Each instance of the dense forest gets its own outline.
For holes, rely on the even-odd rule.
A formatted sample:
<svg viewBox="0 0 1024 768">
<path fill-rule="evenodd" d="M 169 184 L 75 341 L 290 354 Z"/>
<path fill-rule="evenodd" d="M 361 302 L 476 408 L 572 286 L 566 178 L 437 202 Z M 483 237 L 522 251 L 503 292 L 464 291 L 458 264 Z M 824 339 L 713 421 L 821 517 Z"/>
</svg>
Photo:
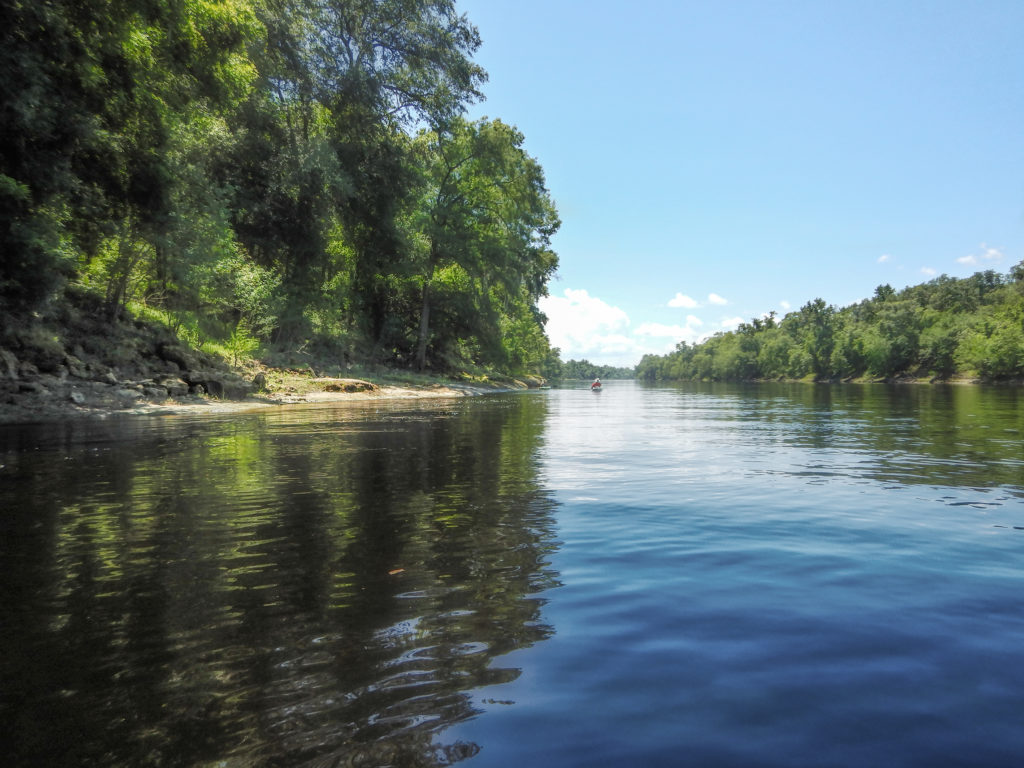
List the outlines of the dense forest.
<svg viewBox="0 0 1024 768">
<path fill-rule="evenodd" d="M 0 345 L 23 350 L 34 343 L 30 330 L 76 301 L 112 319 L 130 317 L 163 324 L 193 346 L 218 345 L 238 356 L 268 349 L 302 350 L 334 359 L 442 371 L 477 365 L 485 370 L 557 372 L 559 362 L 546 337 L 537 304 L 558 264 L 549 242 L 560 225 L 539 164 L 523 150 L 524 135 L 500 119 L 465 120 L 465 107 L 482 99 L 486 74 L 471 58 L 481 42 L 476 28 L 447 0 L 54 0 L 0 5 L 0 309 L 4 330 Z"/>
<path fill-rule="evenodd" d="M 583 358 L 583 360 L 569 360 L 562 363 L 557 369 L 560 378 L 567 379 L 584 379 L 591 380 L 598 377 L 605 379 L 632 379 L 635 375 L 635 368 L 594 364 Z"/>
<path fill-rule="evenodd" d="M 665 356 L 646 355 L 637 366 L 637 377 L 646 380 L 738 380 L 811 378 L 821 381 L 867 378 L 892 380 L 902 377 L 945 379 L 963 375 L 992 381 L 1024 378 L 1024 261 L 1005 275 L 989 270 L 961 279 L 944 276 L 897 292 L 889 285 L 880 285 L 870 299 L 839 309 L 818 298 L 779 320 L 773 313 L 740 325 L 736 331 L 718 334 L 699 344 L 678 343 L 675 351 Z"/>
</svg>

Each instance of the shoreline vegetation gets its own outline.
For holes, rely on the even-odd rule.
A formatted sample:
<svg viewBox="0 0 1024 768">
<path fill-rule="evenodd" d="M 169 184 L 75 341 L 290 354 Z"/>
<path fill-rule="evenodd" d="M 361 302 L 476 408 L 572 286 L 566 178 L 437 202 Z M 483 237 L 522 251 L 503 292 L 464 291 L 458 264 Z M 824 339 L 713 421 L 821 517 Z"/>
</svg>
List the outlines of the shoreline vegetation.
<svg viewBox="0 0 1024 768">
<path fill-rule="evenodd" d="M 68 400 L 77 407 L 119 408 L 124 401 L 201 396 L 238 400 L 250 385 L 236 372 L 257 359 L 270 371 L 307 371 L 310 378 L 424 375 L 427 380 L 505 381 L 553 378 L 562 362 L 547 338 L 538 304 L 559 264 L 550 241 L 561 225 L 540 164 L 524 150 L 524 134 L 497 117 L 468 121 L 466 107 L 483 99 L 487 73 L 472 59 L 481 43 L 478 31 L 452 0 L 373 0 L 361 3 L 263 0 L 128 0 L 113 9 L 106 4 L 65 2 L 8 4 L 0 13 L 0 49 L 3 61 L 0 167 L 0 389 L 9 409 L 26 402 Z"/>
<path fill-rule="evenodd" d="M 818 298 L 779 319 L 774 312 L 739 325 L 735 331 L 721 332 L 697 344 L 680 343 L 668 355 L 646 355 L 636 367 L 636 378 L 646 381 L 761 381 L 982 383 L 1021 384 L 1024 380 L 1024 261 L 1003 274 L 988 269 L 966 278 L 944 276 L 897 291 L 887 284 L 877 287 L 872 297 L 839 309 Z"/>
<path fill-rule="evenodd" d="M 140 383 L 127 382 L 107 387 L 84 384 L 55 384 L 0 405 L 0 425 L 37 424 L 84 418 L 104 418 L 115 414 L 143 416 L 166 416 L 184 414 L 217 415 L 243 413 L 287 405 L 356 403 L 369 401 L 418 400 L 465 397 L 526 389 L 541 386 L 535 383 L 518 381 L 469 384 L 439 379 L 431 383 L 375 383 L 362 379 L 306 376 L 292 372 L 275 371 L 287 383 L 282 388 L 253 392 L 237 399 L 218 398 L 202 394 L 167 395 L 147 393 Z"/>
<path fill-rule="evenodd" d="M 0 232 L 0 408 L 5 413 L 83 409 L 118 410 L 134 403 L 193 397 L 238 400 L 273 385 L 275 371 L 316 379 L 383 379 L 421 375 L 426 391 L 445 380 L 461 385 L 633 376 L 644 381 L 908 380 L 1024 381 L 1024 261 L 1004 275 L 989 270 L 961 280 L 944 276 L 900 291 L 880 285 L 871 299 L 839 309 L 818 298 L 779 319 L 773 312 L 693 345 L 681 341 L 668 355 L 646 355 L 633 370 L 562 359 L 548 338 L 539 305 L 559 264 L 551 243 L 561 224 L 540 164 L 524 150 L 524 134 L 499 118 L 464 119 L 467 107 L 484 99 L 485 71 L 472 59 L 481 43 L 478 31 L 452 0 L 282 1 L 127 0 L 113 13 L 106 3 L 10 3 L 0 10 L 0 104 Z"/>
<path fill-rule="evenodd" d="M 452 373 L 442 376 L 332 362 L 299 351 L 269 354 L 266 359 L 232 358 L 218 351 L 192 348 L 165 326 L 124 316 L 114 321 L 87 311 L 90 301 L 65 303 L 58 322 L 36 323 L 21 329 L 8 329 L 6 337 L 15 336 L 20 343 L 14 348 L 0 347 L 0 424 L 44 422 L 112 414 L 231 413 L 279 405 L 325 402 L 355 402 L 364 400 L 456 397 L 538 387 L 547 382 L 541 377 L 525 374 L 516 377 L 481 371 Z"/>
</svg>

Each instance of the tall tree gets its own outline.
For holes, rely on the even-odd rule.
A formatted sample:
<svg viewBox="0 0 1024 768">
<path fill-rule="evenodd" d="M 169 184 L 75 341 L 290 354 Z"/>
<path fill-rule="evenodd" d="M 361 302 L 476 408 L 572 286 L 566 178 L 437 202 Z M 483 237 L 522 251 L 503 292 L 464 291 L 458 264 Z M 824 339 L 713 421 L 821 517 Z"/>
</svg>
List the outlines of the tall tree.
<svg viewBox="0 0 1024 768">
<path fill-rule="evenodd" d="M 351 318 L 365 321 L 363 332 L 376 347 L 388 347 L 385 326 L 394 291 L 388 276 L 403 272 L 406 250 L 398 220 L 409 201 L 413 183 L 406 131 L 417 122 L 440 126 L 481 95 L 479 87 L 487 76 L 470 58 L 480 43 L 476 29 L 445 0 L 261 0 L 258 11 L 269 34 L 259 65 L 264 87 L 247 109 L 239 127 L 245 137 L 235 158 L 236 219 L 240 237 L 265 266 L 274 265 L 283 276 L 288 307 L 283 335 L 290 338 L 304 334 L 304 310 L 321 299 L 320 290 L 340 272 L 347 273 Z M 344 237 L 344 246 L 336 245 L 339 234 Z"/>
<path fill-rule="evenodd" d="M 798 317 L 799 336 L 804 350 L 810 358 L 812 371 L 816 377 L 823 378 L 829 376 L 831 372 L 830 363 L 835 340 L 834 337 L 836 308 L 826 304 L 823 299 L 818 298 L 801 307 Z"/>
<path fill-rule="evenodd" d="M 366 332 L 379 348 L 389 348 L 396 340 L 388 338 L 386 322 L 395 295 L 385 276 L 402 271 L 402 239 L 396 222 L 414 180 L 402 171 L 409 167 L 399 131 L 419 123 L 438 129 L 460 114 L 466 104 L 483 97 L 479 88 L 487 74 L 470 58 L 481 42 L 476 28 L 456 12 L 453 0 L 328 0 L 315 44 L 322 61 L 332 64 L 320 70 L 319 88 L 334 99 L 334 136 L 345 167 L 353 169 L 356 188 L 340 215 L 355 251 L 354 276 L 355 305 L 368 324 Z"/>
<path fill-rule="evenodd" d="M 174 132 L 198 112 L 213 114 L 252 80 L 236 58 L 244 58 L 244 42 L 254 34 L 254 18 L 243 0 L 111 0 L 87 3 L 56 0 L 46 3 L 4 3 L 0 11 L 0 63 L 6 76 L 0 82 L 0 135 L 0 210 L 7 220 L 1 244 L 7 257 L 0 269 L 0 293 L 17 293 L 23 305 L 40 300 L 56 287 L 53 273 L 87 267 L 102 253 L 109 256 L 101 270 L 112 305 L 123 300 L 123 286 L 142 253 L 151 253 L 170 228 L 172 189 L 176 179 L 170 160 Z"/>
<path fill-rule="evenodd" d="M 455 119 L 447 131 L 424 132 L 418 139 L 426 162 L 425 198 L 422 208 L 424 233 L 429 246 L 423 262 L 420 319 L 416 357 L 419 368 L 426 368 L 434 285 L 437 280 L 454 270 L 467 276 L 466 286 L 475 292 L 477 314 L 481 321 L 496 313 L 533 312 L 557 263 L 549 242 L 560 224 L 538 163 L 522 149 L 523 134 L 503 122 L 483 120 L 471 123 Z M 478 342 L 488 330 L 484 321 L 476 324 Z"/>
</svg>

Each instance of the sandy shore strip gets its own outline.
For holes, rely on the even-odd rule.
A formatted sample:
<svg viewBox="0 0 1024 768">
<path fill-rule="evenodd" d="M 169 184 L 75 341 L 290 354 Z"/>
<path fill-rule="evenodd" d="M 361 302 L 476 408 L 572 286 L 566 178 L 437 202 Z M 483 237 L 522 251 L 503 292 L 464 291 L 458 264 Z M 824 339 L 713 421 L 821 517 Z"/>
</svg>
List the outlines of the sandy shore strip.
<svg viewBox="0 0 1024 768">
<path fill-rule="evenodd" d="M 309 381 L 310 389 L 302 392 L 280 391 L 255 394 L 239 400 L 220 399 L 206 396 L 191 396 L 154 401 L 139 400 L 130 403 L 78 404 L 55 398 L 20 398 L 16 403 L 0 404 L 0 424 L 39 423 L 79 418 L 102 417 L 115 414 L 142 415 L 206 414 L 215 415 L 238 413 L 298 404 L 336 404 L 399 400 L 458 398 L 521 390 L 526 386 L 493 386 L 471 385 L 452 382 L 424 385 L 378 385 L 359 379 L 314 379 Z"/>
</svg>

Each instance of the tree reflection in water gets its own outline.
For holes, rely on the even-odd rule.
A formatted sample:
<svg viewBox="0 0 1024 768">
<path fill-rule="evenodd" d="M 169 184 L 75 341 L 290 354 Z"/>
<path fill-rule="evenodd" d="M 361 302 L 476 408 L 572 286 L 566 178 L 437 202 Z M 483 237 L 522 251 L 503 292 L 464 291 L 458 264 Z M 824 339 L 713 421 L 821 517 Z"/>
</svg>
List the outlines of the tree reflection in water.
<svg viewBox="0 0 1024 768">
<path fill-rule="evenodd" d="M 5 615 L 23 617 L 0 630 L 4 716 L 14 729 L 14 764 L 85 765 L 447 765 L 477 752 L 475 744 L 440 744 L 442 729 L 475 714 L 468 691 L 517 678 L 519 670 L 494 661 L 504 653 L 541 641 L 554 631 L 542 621 L 543 592 L 558 584 L 547 560 L 555 545 L 552 501 L 535 478 L 545 412 L 544 398 L 506 397 L 413 409 L 298 410 L 217 421 L 131 421 L 6 431 L 0 504 L 6 511 L 2 553 Z"/>
<path fill-rule="evenodd" d="M 789 448 L 807 449 L 810 462 L 801 468 L 789 466 L 772 470 L 785 473 L 799 472 L 824 482 L 833 477 L 861 477 L 870 481 L 906 484 L 999 487 L 1016 496 L 1024 482 L 1024 463 L 1020 449 L 1024 426 L 1024 389 L 1016 386 L 992 386 L 768 383 L 750 384 L 688 383 L 672 388 L 683 405 L 700 411 L 699 418 L 741 434 L 743 444 L 763 449 L 767 456 L 783 440 Z M 847 462 L 837 467 L 831 461 Z"/>
</svg>

